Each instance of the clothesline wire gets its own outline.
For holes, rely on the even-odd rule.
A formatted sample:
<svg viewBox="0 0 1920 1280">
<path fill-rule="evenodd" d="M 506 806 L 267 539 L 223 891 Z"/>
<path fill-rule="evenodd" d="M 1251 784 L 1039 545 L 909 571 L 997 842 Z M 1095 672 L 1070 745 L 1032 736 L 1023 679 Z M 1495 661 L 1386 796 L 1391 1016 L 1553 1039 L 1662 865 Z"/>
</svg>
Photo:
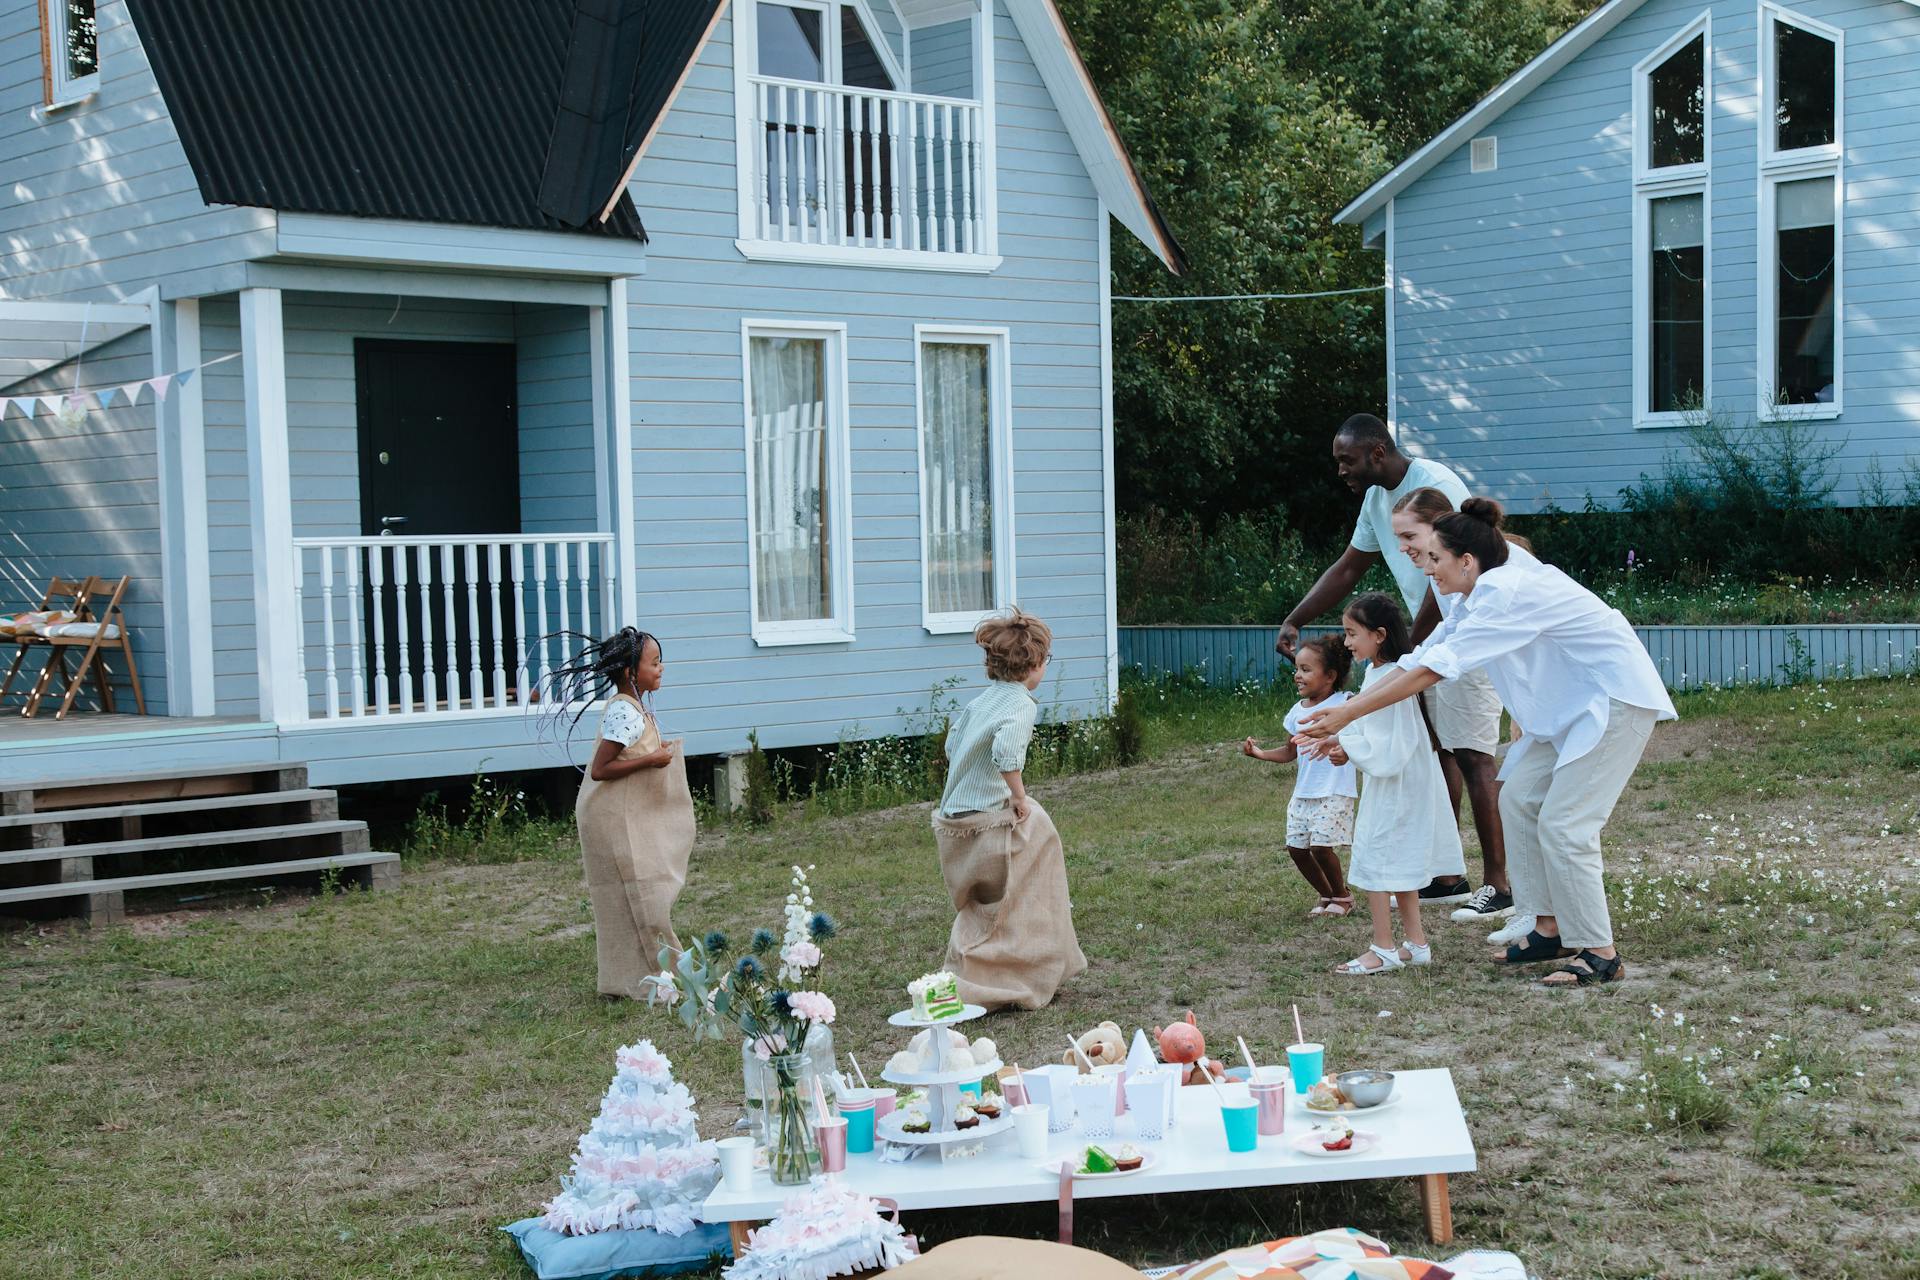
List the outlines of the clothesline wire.
<svg viewBox="0 0 1920 1280">
<path fill-rule="evenodd" d="M 1251 300 L 1275 300 L 1308 299 L 1369 293 L 1382 291 L 1387 287 L 1383 284 L 1355 288 L 1299 293 L 1273 293 L 1218 295 L 1113 296 L 1112 301 L 1159 303 L 1170 302 L 1176 303 Z"/>
</svg>

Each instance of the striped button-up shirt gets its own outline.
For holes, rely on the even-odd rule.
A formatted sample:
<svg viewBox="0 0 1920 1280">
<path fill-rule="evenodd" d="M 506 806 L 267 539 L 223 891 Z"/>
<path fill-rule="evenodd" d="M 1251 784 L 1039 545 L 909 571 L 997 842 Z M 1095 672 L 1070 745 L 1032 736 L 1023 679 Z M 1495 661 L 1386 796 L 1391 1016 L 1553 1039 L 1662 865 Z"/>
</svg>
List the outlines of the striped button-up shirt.
<svg viewBox="0 0 1920 1280">
<path fill-rule="evenodd" d="M 945 742 L 949 773 L 938 812 L 947 816 L 1007 806 L 1012 792 L 1001 774 L 1022 769 L 1037 717 L 1037 702 L 1022 683 L 994 681 L 952 720 Z"/>
</svg>

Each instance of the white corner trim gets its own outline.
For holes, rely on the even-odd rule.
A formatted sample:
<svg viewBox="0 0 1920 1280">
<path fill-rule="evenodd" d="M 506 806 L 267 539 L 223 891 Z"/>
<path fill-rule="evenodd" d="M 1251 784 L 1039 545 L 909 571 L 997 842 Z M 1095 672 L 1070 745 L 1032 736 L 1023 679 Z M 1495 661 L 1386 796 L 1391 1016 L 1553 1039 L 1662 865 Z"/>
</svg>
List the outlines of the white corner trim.
<svg viewBox="0 0 1920 1280">
<path fill-rule="evenodd" d="M 818 263 L 852 267 L 976 274 L 990 273 L 1002 266 L 1003 258 L 996 254 L 947 253 L 924 250 L 903 250 L 756 240 L 741 238 L 735 240 L 736 249 L 749 260 L 797 263 Z"/>
<path fill-rule="evenodd" d="M 920 582 L 923 628 L 931 634 L 971 633 L 980 621 L 1017 602 L 1014 426 L 1012 408 L 1012 353 L 1010 329 L 1004 326 L 937 323 L 914 324 L 914 400 L 917 471 Z M 989 432 L 992 514 L 993 600 L 986 610 L 937 613 L 930 609 L 928 591 L 927 465 L 923 349 L 929 342 L 982 345 L 988 350 Z"/>
<path fill-rule="evenodd" d="M 1400 417 L 1398 410 L 1396 328 L 1396 299 L 1398 284 L 1396 254 L 1395 199 L 1389 199 L 1386 204 L 1383 234 L 1383 251 L 1385 274 L 1384 320 L 1388 433 L 1398 442 Z"/>
<path fill-rule="evenodd" d="M 755 644 L 762 647 L 852 642 L 856 639 L 851 507 L 852 497 L 848 344 L 846 323 L 777 317 L 743 317 L 740 323 L 743 454 L 746 512 L 750 633 Z M 827 340 L 825 368 L 828 416 L 825 438 L 830 454 L 827 465 L 829 484 L 827 530 L 831 571 L 832 617 L 788 622 L 763 621 L 759 615 L 758 568 L 754 526 L 755 496 L 751 345 L 754 336 L 789 336 Z"/>
<path fill-rule="evenodd" d="M 1104 542 L 1105 640 L 1108 711 L 1112 710 L 1118 698 L 1120 663 L 1117 626 L 1117 524 L 1116 505 L 1113 337 L 1112 333 L 1111 220 L 1103 200 L 1098 205 L 1097 263 L 1099 302 L 1100 381 L 1102 472 L 1102 511 Z"/>
<path fill-rule="evenodd" d="M 251 554 L 254 589 L 257 676 L 261 720 L 282 724 L 299 723 L 308 719 L 301 654 L 296 563 L 292 535 L 288 405 L 282 300 L 278 289 L 248 287 L 239 292 Z"/>
<path fill-rule="evenodd" d="M 608 281 L 609 297 L 605 313 L 604 355 L 611 458 L 611 521 L 616 553 L 616 583 L 618 615 L 622 625 L 639 625 L 637 558 L 629 323 L 629 281 L 618 278 Z"/>
</svg>

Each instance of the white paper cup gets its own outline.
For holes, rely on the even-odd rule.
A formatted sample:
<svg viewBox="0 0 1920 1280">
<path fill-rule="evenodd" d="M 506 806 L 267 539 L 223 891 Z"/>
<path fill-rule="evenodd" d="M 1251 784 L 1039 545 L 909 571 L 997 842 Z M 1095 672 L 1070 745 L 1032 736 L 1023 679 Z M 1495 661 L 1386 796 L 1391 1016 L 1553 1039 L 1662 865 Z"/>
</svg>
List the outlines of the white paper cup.
<svg viewBox="0 0 1920 1280">
<path fill-rule="evenodd" d="M 1065 1131 L 1074 1125 L 1075 1107 L 1070 1085 L 1080 1075 L 1077 1068 L 1060 1064 L 1051 1064 L 1046 1067 L 1023 1073 L 1022 1079 L 1027 1088 L 1031 1103 L 1048 1108 L 1050 1131 L 1056 1133 Z"/>
<path fill-rule="evenodd" d="M 1031 1103 L 1011 1108 L 1019 1153 L 1024 1158 L 1038 1160 L 1047 1156 L 1049 1128 L 1049 1108 L 1046 1104 Z"/>
<path fill-rule="evenodd" d="M 745 1193 L 752 1189 L 754 1142 L 748 1135 L 723 1138 L 716 1143 L 720 1160 L 723 1182 L 728 1190 Z"/>
</svg>

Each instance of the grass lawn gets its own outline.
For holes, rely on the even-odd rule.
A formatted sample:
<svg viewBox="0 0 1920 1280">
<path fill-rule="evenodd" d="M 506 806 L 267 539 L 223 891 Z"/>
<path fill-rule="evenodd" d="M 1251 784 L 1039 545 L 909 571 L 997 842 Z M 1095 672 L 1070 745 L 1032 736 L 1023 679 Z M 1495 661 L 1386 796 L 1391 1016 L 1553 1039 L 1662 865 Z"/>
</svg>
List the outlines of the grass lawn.
<svg viewBox="0 0 1920 1280">
<path fill-rule="evenodd" d="M 1280 703 L 1168 700 L 1154 707 L 1149 764 L 1046 783 L 1039 793 L 1064 831 L 1088 971 L 1049 1010 L 982 1023 L 1010 1058 L 1051 1058 L 1064 1035 L 1110 1017 L 1129 1029 L 1195 1009 L 1216 1053 L 1238 1033 L 1278 1061 L 1293 1000 L 1335 1065 L 1451 1066 L 1482 1156 L 1480 1172 L 1453 1180 L 1458 1244 L 1515 1248 L 1544 1276 L 1920 1277 L 1920 988 L 1915 988 L 1920 830 L 1920 682 L 1896 680 L 1689 697 L 1681 724 L 1663 726 L 1608 832 L 1616 924 L 1631 978 L 1608 989 L 1549 994 L 1489 965 L 1479 933 L 1432 915 L 1436 968 L 1359 981 L 1326 972 L 1363 946 L 1364 921 L 1306 922 L 1306 891 L 1276 848 L 1290 771 L 1239 758 L 1233 745 L 1245 732 L 1277 733 Z M 589 909 L 576 859 L 558 856 L 506 865 L 410 864 L 398 890 L 380 895 L 235 897 L 213 908 L 148 914 L 97 936 L 53 926 L 8 932 L 0 950 L 0 1274 L 26 1276 L 358 1277 L 526 1274 L 496 1226 L 534 1211 L 552 1191 L 611 1074 L 615 1046 L 653 1035 L 701 1100 L 706 1134 L 723 1134 L 738 1113 L 738 1049 L 692 1044 L 668 1016 L 595 997 Z M 678 914 L 682 929 L 776 927 L 790 863 L 813 864 L 817 902 L 842 922 L 828 959 L 839 1041 L 875 1067 L 901 1039 L 883 1024 L 909 980 L 940 960 L 949 918 L 923 806 L 703 834 Z M 1075 1215 L 1080 1242 L 1144 1265 L 1319 1226 L 1356 1225 L 1414 1253 L 1424 1247 L 1411 1184 L 1366 1185 L 1089 1203 Z M 980 1230 L 1050 1235 L 1044 1208 L 911 1217 L 933 1241 Z"/>
</svg>

